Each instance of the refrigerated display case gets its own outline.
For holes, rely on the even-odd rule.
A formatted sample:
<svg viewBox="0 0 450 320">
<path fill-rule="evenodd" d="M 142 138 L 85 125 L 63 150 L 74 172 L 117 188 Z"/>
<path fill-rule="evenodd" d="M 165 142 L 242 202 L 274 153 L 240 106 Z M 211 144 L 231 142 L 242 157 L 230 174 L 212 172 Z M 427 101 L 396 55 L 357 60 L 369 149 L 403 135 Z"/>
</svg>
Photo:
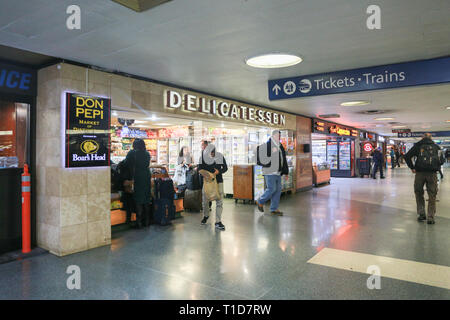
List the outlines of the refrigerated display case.
<svg viewBox="0 0 450 320">
<path fill-rule="evenodd" d="M 326 164 L 327 162 L 327 145 L 326 140 L 313 140 L 312 143 L 312 163 L 317 165 Z"/>
<path fill-rule="evenodd" d="M 246 144 L 246 138 L 241 136 L 233 136 L 232 149 L 232 165 L 239 164 L 248 164 L 248 156 Z"/>
<path fill-rule="evenodd" d="M 327 157 L 327 162 L 329 163 L 331 171 L 332 170 L 338 170 L 338 142 L 336 141 L 327 141 L 327 154 L 326 159 Z"/>
<path fill-rule="evenodd" d="M 163 140 L 158 140 L 157 159 L 158 164 L 163 165 L 167 165 L 168 163 L 168 139 L 161 139 Z"/>
<path fill-rule="evenodd" d="M 253 166 L 254 174 L 254 197 L 255 201 L 261 197 L 264 192 L 265 183 L 263 174 L 262 170 L 262 166 L 256 165 Z"/>
<path fill-rule="evenodd" d="M 181 147 L 179 149 L 179 143 L 178 138 L 171 138 L 173 139 L 169 139 L 169 162 L 168 166 L 169 174 L 172 175 L 174 174 L 177 164 L 178 159 L 179 151 Z"/>
<path fill-rule="evenodd" d="M 355 174 L 355 167 L 354 163 L 355 159 L 354 155 L 355 151 L 355 145 L 353 139 L 346 139 L 344 138 L 331 141 L 327 141 L 327 160 L 330 161 L 331 177 L 353 177 Z"/>
</svg>

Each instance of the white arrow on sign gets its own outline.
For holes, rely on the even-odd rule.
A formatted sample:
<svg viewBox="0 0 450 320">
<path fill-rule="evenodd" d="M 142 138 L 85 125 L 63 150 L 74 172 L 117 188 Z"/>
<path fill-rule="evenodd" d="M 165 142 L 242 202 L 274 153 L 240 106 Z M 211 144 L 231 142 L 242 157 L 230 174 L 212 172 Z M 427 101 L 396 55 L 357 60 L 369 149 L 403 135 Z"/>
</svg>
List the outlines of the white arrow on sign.
<svg viewBox="0 0 450 320">
<path fill-rule="evenodd" d="M 281 91 L 281 87 L 277 84 L 273 87 L 272 91 L 274 91 L 277 96 L 280 89 Z"/>
</svg>

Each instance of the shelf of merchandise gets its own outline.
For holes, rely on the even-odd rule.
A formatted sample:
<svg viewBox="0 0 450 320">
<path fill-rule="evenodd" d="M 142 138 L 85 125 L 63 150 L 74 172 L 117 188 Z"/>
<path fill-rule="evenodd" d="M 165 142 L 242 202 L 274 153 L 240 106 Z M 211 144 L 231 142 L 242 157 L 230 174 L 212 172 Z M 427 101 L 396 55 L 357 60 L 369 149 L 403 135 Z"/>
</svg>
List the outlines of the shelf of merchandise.
<svg viewBox="0 0 450 320">
<path fill-rule="evenodd" d="M 144 139 L 144 141 L 146 146 L 146 150 L 150 153 L 151 159 L 151 163 L 156 164 L 157 162 L 157 142 L 158 140 L 154 138 L 153 138 Z"/>
<path fill-rule="evenodd" d="M 313 140 L 312 143 L 312 162 L 318 165 L 322 164 L 327 163 L 327 155 L 326 140 Z"/>
<path fill-rule="evenodd" d="M 168 139 L 160 139 L 159 141 L 158 139 L 157 158 L 157 163 L 161 165 L 167 165 L 168 163 L 169 158 L 168 149 Z"/>
<path fill-rule="evenodd" d="M 179 139 L 177 138 L 172 138 L 170 139 L 169 140 L 169 149 L 168 153 L 169 159 L 169 174 L 172 175 L 174 174 L 177 163 L 180 148 L 179 145 Z"/>
</svg>

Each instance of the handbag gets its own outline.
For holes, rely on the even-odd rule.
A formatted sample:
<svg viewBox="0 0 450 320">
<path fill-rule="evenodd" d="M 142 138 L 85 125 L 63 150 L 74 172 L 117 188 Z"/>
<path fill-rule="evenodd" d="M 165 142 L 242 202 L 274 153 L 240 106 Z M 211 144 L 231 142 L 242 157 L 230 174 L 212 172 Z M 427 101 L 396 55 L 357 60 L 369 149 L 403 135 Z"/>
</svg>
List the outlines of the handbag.
<svg viewBox="0 0 450 320">
<path fill-rule="evenodd" d="M 221 194 L 220 194 L 217 181 L 214 175 L 213 175 L 209 172 L 205 170 L 200 170 L 200 173 L 204 176 L 203 189 L 206 197 L 208 201 L 221 200 Z"/>
<path fill-rule="evenodd" d="M 124 190 L 125 193 L 132 194 L 134 193 L 134 179 L 136 167 L 136 153 L 134 153 L 134 162 L 133 173 L 132 175 L 133 179 L 131 180 L 124 180 L 123 184 Z"/>
</svg>

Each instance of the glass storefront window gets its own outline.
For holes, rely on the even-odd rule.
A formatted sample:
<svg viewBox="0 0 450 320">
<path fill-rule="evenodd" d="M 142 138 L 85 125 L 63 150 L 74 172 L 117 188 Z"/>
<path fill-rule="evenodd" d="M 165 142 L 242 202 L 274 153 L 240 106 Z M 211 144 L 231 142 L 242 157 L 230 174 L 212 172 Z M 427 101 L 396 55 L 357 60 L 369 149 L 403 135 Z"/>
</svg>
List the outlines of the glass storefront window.
<svg viewBox="0 0 450 320">
<path fill-rule="evenodd" d="M 4 101 L 0 100 L 0 169 L 11 168 L 23 168 L 24 163 L 29 163 L 29 105 L 27 104 Z"/>
</svg>

